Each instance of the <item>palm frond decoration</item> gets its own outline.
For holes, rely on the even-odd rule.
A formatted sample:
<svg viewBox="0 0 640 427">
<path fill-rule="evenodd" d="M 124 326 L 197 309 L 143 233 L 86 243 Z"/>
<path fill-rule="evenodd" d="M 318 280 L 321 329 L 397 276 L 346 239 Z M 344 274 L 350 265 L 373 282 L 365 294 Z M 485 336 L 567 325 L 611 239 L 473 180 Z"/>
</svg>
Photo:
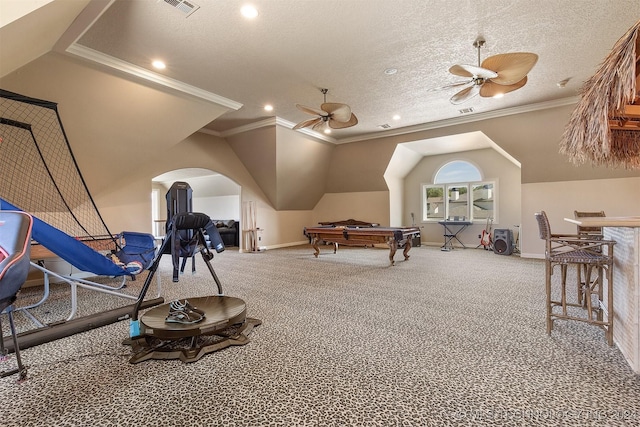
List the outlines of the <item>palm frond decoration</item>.
<svg viewBox="0 0 640 427">
<path fill-rule="evenodd" d="M 587 163 L 597 166 L 632 169 L 640 169 L 640 122 L 635 118 L 636 129 L 624 126 L 629 121 L 624 107 L 638 101 L 636 83 L 638 75 L 636 68 L 640 59 L 640 39 L 638 35 L 640 28 L 640 20 L 622 37 L 618 40 L 595 74 L 585 82 L 581 90 L 581 99 L 572 114 L 563 134 L 560 146 L 560 153 L 568 156 L 571 162 L 577 165 Z M 622 124 L 611 128 L 611 122 Z"/>
</svg>

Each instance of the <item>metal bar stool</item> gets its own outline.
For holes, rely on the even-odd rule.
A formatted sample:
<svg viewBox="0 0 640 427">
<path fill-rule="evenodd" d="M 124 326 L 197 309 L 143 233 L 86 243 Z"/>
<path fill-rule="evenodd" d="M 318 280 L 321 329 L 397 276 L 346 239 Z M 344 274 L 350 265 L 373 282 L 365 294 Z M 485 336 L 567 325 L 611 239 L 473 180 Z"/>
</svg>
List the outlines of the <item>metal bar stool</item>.
<svg viewBox="0 0 640 427">
<path fill-rule="evenodd" d="M 553 322 L 558 319 L 581 321 L 598 326 L 604 330 L 607 343 L 613 346 L 613 249 L 614 241 L 599 239 L 592 239 L 585 235 L 557 234 L 552 234 L 546 213 L 542 211 L 535 214 L 539 228 L 540 238 L 545 241 L 546 307 L 546 318 L 547 334 L 551 334 L 553 327 Z M 578 294 L 583 296 L 583 300 L 575 303 L 568 301 L 566 285 L 567 265 L 577 265 L 578 272 L 583 271 L 585 275 L 584 280 L 585 285 L 579 284 L 580 288 Z M 560 265 L 561 273 L 561 281 L 560 300 L 554 299 L 552 295 L 552 280 L 553 270 L 556 265 Z M 604 275 L 606 271 L 607 278 L 607 305 L 605 310 L 603 301 Z M 594 268 L 598 276 L 595 280 L 591 280 Z M 579 315 L 578 309 L 585 309 L 584 316 Z M 592 296 L 598 297 L 595 305 Z M 606 309 L 606 319 L 602 315 Z"/>
</svg>

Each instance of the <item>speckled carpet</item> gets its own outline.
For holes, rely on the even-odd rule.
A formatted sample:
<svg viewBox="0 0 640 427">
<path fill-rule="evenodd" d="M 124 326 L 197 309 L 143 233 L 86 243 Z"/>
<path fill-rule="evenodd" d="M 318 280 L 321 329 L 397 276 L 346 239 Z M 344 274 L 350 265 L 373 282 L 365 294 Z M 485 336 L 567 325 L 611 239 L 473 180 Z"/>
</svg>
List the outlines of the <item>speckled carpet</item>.
<svg viewBox="0 0 640 427">
<path fill-rule="evenodd" d="M 324 247 L 319 258 L 313 258 L 311 246 L 307 245 L 244 255 L 232 249 L 216 255 L 212 263 L 227 295 L 241 298 L 247 303 L 247 315 L 263 321 L 249 336 L 252 342 L 207 355 L 193 364 L 175 360 L 153 360 L 130 364 L 131 348 L 122 344 L 130 329 L 127 320 L 24 350 L 22 356 L 29 369 L 29 380 L 18 384 L 13 377 L 0 379 L 0 412 L 3 426 L 479 426 L 582 425 L 613 426 L 640 425 L 640 376 L 634 374 L 617 348 L 607 346 L 602 329 L 575 322 L 557 322 L 551 338 L 545 334 L 544 262 L 470 249 L 444 252 L 432 247 L 412 248 L 410 261 L 388 265 L 388 250 L 341 247 L 336 255 Z M 171 282 L 170 257 L 164 256 L 160 270 L 165 301 L 215 294 L 215 283 L 199 257 L 196 274 L 185 273 L 177 284 Z M 80 313 L 124 303 L 110 296 L 80 293 Z M 41 314 L 55 317 L 69 308 L 63 297 L 66 287 L 58 286 Z M 143 281 L 139 279 L 127 288 L 133 294 Z M 26 289 L 20 297 L 28 301 L 31 291 Z M 20 328 L 27 324 L 16 315 Z"/>
</svg>

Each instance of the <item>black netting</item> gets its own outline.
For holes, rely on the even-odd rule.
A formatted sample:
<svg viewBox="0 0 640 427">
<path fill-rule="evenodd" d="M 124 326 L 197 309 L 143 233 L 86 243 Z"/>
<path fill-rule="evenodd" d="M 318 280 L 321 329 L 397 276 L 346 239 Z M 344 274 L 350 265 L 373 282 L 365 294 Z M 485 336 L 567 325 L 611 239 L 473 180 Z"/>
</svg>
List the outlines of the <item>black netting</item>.
<svg viewBox="0 0 640 427">
<path fill-rule="evenodd" d="M 70 148 L 55 103 L 29 98 L 0 89 L 0 198 L 38 217 L 44 221 L 68 234 L 84 240 L 104 237 L 111 235 L 100 215 L 85 184 Z"/>
</svg>

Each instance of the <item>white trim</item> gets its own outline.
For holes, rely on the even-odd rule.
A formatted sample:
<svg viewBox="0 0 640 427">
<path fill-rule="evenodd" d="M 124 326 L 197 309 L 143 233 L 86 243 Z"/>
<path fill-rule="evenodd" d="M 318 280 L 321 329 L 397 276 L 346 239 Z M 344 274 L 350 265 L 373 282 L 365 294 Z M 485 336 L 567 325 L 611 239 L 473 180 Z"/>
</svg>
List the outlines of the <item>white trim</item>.
<svg viewBox="0 0 640 427">
<path fill-rule="evenodd" d="M 338 140 L 323 133 L 316 132 L 306 128 L 296 130 L 313 138 L 332 143 L 337 145 L 347 143 L 402 135 L 479 121 L 506 116 L 576 104 L 579 100 L 578 96 L 556 100 L 492 111 L 448 119 L 390 130 L 377 133 L 373 132 L 358 136 Z M 294 123 L 276 116 L 276 117 L 263 120 L 228 130 L 223 132 L 219 132 L 203 128 L 201 132 L 221 137 L 225 137 L 267 126 L 279 125 L 291 129 L 296 125 Z M 521 163 L 493 142 L 493 148 L 519 167 Z"/>
<path fill-rule="evenodd" d="M 491 140 L 490 144 L 494 150 L 501 154 L 505 158 L 510 161 L 519 168 L 521 168 L 521 162 L 520 162 L 512 156 L 500 146 L 497 144 L 492 140 Z"/>
<path fill-rule="evenodd" d="M 163 76 L 132 64 L 75 43 L 66 48 L 66 52 L 139 78 L 206 100 L 233 110 L 237 110 L 241 108 L 243 104 L 193 86 L 171 78 Z"/>
<path fill-rule="evenodd" d="M 207 128 L 202 128 L 195 132 L 198 132 L 214 136 L 218 137 L 222 137 L 222 136 L 221 132 L 212 130 Z"/>
<path fill-rule="evenodd" d="M 498 213 L 499 202 L 498 179 L 484 179 L 481 181 L 475 181 L 451 183 L 422 183 L 420 187 L 421 189 L 422 208 L 421 223 L 425 224 L 438 222 L 450 217 L 449 198 L 448 192 L 450 187 L 467 187 L 467 209 L 466 220 L 475 224 L 486 220 L 486 218 L 475 218 L 473 214 L 473 193 L 472 186 L 491 184 L 493 187 L 493 213 L 492 217 L 494 222 L 498 223 L 499 211 Z M 444 218 L 425 218 L 425 213 L 428 213 L 427 208 L 426 188 L 443 188 L 443 198 Z"/>
<path fill-rule="evenodd" d="M 336 144 L 340 143 L 336 139 L 327 135 L 327 134 L 316 132 L 308 128 L 304 128 L 296 130 L 297 131 L 313 138 L 328 142 L 335 144 Z M 289 128 L 293 128 L 293 123 Z"/>
<path fill-rule="evenodd" d="M 226 137 L 265 127 L 278 125 L 290 129 L 292 129 L 296 124 L 279 117 L 275 116 L 262 120 L 244 125 L 222 132 L 218 132 L 205 129 L 200 130 L 201 132 L 222 137 Z M 317 132 L 307 128 L 297 129 L 296 131 L 317 139 L 335 144 L 337 143 L 336 139 L 323 133 Z"/>
<path fill-rule="evenodd" d="M 219 132 L 219 135 L 224 138 L 230 136 L 237 134 L 242 133 L 261 128 L 265 127 L 274 126 L 276 125 L 276 117 L 271 117 L 266 119 L 256 122 L 251 123 L 225 131 Z"/>
<path fill-rule="evenodd" d="M 310 243 L 306 240 L 302 240 L 304 241 L 299 241 L 295 242 L 287 243 L 272 245 L 265 246 L 266 250 L 273 249 L 290 247 L 304 245 L 309 246 L 309 255 L 313 255 L 313 249 Z"/>
<path fill-rule="evenodd" d="M 527 105 L 508 108 L 448 119 L 395 129 L 378 133 L 370 133 L 363 135 L 343 139 L 336 141 L 336 144 L 340 144 L 402 135 L 451 126 L 480 121 L 512 115 L 576 104 L 580 99 L 579 95 L 574 97 L 564 98 L 557 100 L 548 101 Z"/>
<path fill-rule="evenodd" d="M 544 254 L 530 253 L 522 253 L 521 251 L 520 257 L 522 258 L 539 259 L 544 260 L 545 258 Z"/>
</svg>

